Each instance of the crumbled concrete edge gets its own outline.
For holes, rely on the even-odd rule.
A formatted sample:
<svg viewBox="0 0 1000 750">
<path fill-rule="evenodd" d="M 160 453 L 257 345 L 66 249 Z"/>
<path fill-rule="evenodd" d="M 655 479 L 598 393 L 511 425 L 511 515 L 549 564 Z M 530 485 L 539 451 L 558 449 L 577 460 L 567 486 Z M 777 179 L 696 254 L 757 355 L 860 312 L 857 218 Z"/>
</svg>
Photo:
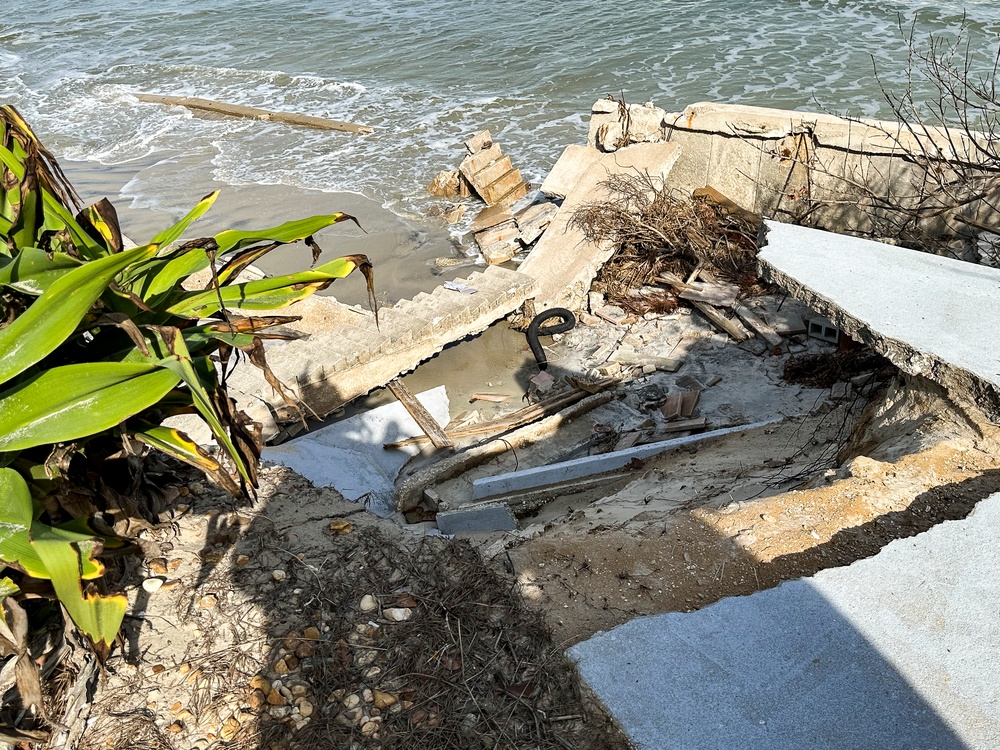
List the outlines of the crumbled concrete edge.
<svg viewBox="0 0 1000 750">
<path fill-rule="evenodd" d="M 833 301 L 780 270 L 764 259 L 758 259 L 758 272 L 763 280 L 783 288 L 793 297 L 827 318 L 855 341 L 869 346 L 881 354 L 900 370 L 908 374 L 926 378 L 944 387 L 952 401 L 966 414 L 972 423 L 980 422 L 980 413 L 991 422 L 1000 422 L 1000 392 L 995 385 L 978 377 L 972 373 L 928 352 L 921 351 L 903 341 L 882 335 L 872 329 L 862 320 L 851 316 Z M 766 225 L 761 230 L 758 244 L 762 249 L 766 244 Z"/>
</svg>

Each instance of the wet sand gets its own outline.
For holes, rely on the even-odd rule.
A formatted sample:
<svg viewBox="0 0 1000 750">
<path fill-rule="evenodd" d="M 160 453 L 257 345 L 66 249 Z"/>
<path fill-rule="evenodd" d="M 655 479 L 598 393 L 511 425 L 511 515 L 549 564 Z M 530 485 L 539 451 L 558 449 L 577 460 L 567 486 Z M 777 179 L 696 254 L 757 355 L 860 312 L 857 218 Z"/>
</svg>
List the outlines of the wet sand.
<svg viewBox="0 0 1000 750">
<path fill-rule="evenodd" d="M 106 196 L 117 208 L 123 232 L 139 244 L 181 218 L 202 196 L 221 188 L 221 194 L 210 211 L 190 228 L 187 237 L 209 236 L 225 229 L 260 229 L 312 215 L 343 212 L 358 218 L 361 228 L 347 221 L 319 232 L 315 239 L 323 251 L 320 262 L 351 254 L 366 254 L 375 266 L 376 293 L 380 304 L 390 304 L 432 289 L 447 279 L 464 276 L 476 269 L 467 266 L 438 270 L 433 260 L 444 257 L 456 259 L 463 257 L 443 221 L 431 218 L 421 223 L 401 218 L 365 196 L 353 193 L 336 193 L 265 184 L 230 186 L 215 181 L 211 175 L 211 166 L 194 157 L 161 155 L 120 165 L 103 165 L 93 162 L 61 160 L 62 167 L 87 205 Z M 279 248 L 257 264 L 268 274 L 285 273 L 308 268 L 312 254 L 304 245 Z M 367 304 L 365 285 L 359 274 L 333 284 L 326 292 L 346 304 Z"/>
</svg>

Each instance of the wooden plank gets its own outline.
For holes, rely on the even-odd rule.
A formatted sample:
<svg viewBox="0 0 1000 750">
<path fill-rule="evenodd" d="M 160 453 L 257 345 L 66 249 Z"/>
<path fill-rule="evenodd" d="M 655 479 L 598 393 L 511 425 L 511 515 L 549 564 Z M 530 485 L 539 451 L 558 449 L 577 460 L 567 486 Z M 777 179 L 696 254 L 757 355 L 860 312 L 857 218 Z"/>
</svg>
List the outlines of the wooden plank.
<svg viewBox="0 0 1000 750">
<path fill-rule="evenodd" d="M 388 383 L 388 388 L 405 408 L 429 438 L 434 446 L 439 449 L 444 448 L 453 448 L 454 444 L 434 418 L 407 387 L 397 378 Z"/>
<path fill-rule="evenodd" d="M 751 338 L 751 334 L 736 321 L 731 320 L 727 318 L 719 311 L 707 303 L 696 301 L 691 301 L 691 304 L 697 309 L 714 325 L 722 331 L 729 335 L 737 341 L 744 341 Z"/>
<path fill-rule="evenodd" d="M 740 290 L 736 284 L 701 284 L 699 288 L 692 288 L 681 290 L 679 296 L 684 299 L 691 301 L 698 301 L 707 303 L 717 307 L 732 307 L 736 302 Z"/>
<path fill-rule="evenodd" d="M 781 421 L 777 418 L 770 420 L 734 427 L 720 429 L 696 435 L 681 437 L 599 455 L 591 456 L 539 467 L 473 480 L 473 498 L 477 500 L 497 495 L 514 493 L 624 468 L 634 460 L 648 458 L 672 449 L 744 431 L 760 428 Z"/>
<path fill-rule="evenodd" d="M 517 450 L 533 444 L 554 432 L 566 422 L 610 401 L 613 397 L 611 391 L 592 395 L 536 423 L 525 426 L 502 437 L 458 453 L 426 468 L 406 479 L 399 485 L 396 495 L 396 507 L 401 513 L 410 510 L 420 503 L 425 488 L 434 483 L 448 479 L 509 450 Z"/>
<path fill-rule="evenodd" d="M 179 106 L 195 110 L 206 111 L 229 116 L 258 120 L 279 122 L 313 128 L 349 132 L 357 134 L 367 134 L 372 132 L 372 128 L 364 125 L 293 113 L 268 110 L 240 105 L 229 104 L 201 98 L 157 95 L 139 93 L 135 95 L 139 101 Z"/>
<path fill-rule="evenodd" d="M 741 318 L 745 323 L 759 333 L 772 348 L 780 346 L 783 342 L 782 337 L 770 326 L 757 316 L 743 304 L 735 304 L 733 309 L 737 316 Z"/>
</svg>

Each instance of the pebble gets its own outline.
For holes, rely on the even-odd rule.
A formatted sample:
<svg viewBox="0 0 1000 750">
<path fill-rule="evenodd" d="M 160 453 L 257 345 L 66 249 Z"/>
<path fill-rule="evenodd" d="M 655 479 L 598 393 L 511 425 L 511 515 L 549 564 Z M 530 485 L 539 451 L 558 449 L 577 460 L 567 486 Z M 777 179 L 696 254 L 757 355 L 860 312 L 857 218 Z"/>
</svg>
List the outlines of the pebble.
<svg viewBox="0 0 1000 750">
<path fill-rule="evenodd" d="M 284 570 L 280 569 L 276 569 L 271 571 L 271 578 L 275 581 L 281 582 L 287 578 L 287 574 Z"/>
<path fill-rule="evenodd" d="M 378 607 L 377 599 L 371 594 L 367 594 L 361 599 L 360 606 L 360 610 L 363 612 L 368 612 L 376 610 Z"/>
<path fill-rule="evenodd" d="M 328 530 L 337 534 L 345 534 L 350 533 L 353 529 L 353 525 L 348 521 L 341 519 L 337 519 L 328 524 Z"/>
<path fill-rule="evenodd" d="M 303 637 L 310 640 L 317 640 L 322 636 L 318 628 L 312 626 L 306 628 L 303 633 Z"/>
<path fill-rule="evenodd" d="M 219 733 L 220 738 L 226 741 L 230 741 L 234 738 L 241 728 L 240 722 L 234 718 L 229 718 L 224 723 Z"/>
<path fill-rule="evenodd" d="M 388 608 L 383 611 L 383 616 L 390 621 L 399 622 L 403 622 L 409 620 L 412 615 L 412 609 L 405 607 L 399 607 L 397 608 Z"/>
<path fill-rule="evenodd" d="M 274 718 L 279 719 L 283 719 L 290 715 L 291 711 L 288 706 L 283 705 L 281 706 L 274 706 L 269 710 L 269 714 Z"/>
<path fill-rule="evenodd" d="M 237 566 L 241 567 L 245 566 L 249 563 L 250 559 L 248 555 L 243 554 L 236 556 L 235 562 Z"/>
<path fill-rule="evenodd" d="M 307 718 L 311 716 L 313 712 L 314 708 L 312 704 L 308 701 L 304 701 L 299 704 L 299 712 L 301 716 Z"/>
<path fill-rule="evenodd" d="M 359 706 L 361 702 L 361 698 L 356 694 L 352 693 L 345 696 L 343 700 L 343 704 L 347 710 L 353 709 Z"/>
<path fill-rule="evenodd" d="M 287 699 L 278 689 L 272 689 L 267 696 L 267 703 L 272 706 L 283 706 L 287 705 Z"/>
<path fill-rule="evenodd" d="M 267 695 L 259 689 L 252 691 L 248 699 L 249 704 L 253 709 L 258 710 L 264 708 L 267 704 Z"/>
<path fill-rule="evenodd" d="M 290 672 L 289 667 L 285 659 L 279 659 L 274 666 L 274 672 L 279 675 L 286 675 Z"/>
<path fill-rule="evenodd" d="M 164 576 L 168 573 L 166 558 L 155 558 L 150 560 L 147 564 L 148 567 L 151 572 L 159 576 Z"/>
<path fill-rule="evenodd" d="M 250 680 L 249 685 L 252 689 L 258 689 L 265 693 L 269 692 L 271 688 L 271 684 L 266 678 L 261 675 L 256 675 Z"/>
<path fill-rule="evenodd" d="M 399 701 L 396 695 L 378 690 L 374 690 L 374 705 L 380 709 L 385 709 L 392 706 Z"/>
<path fill-rule="evenodd" d="M 218 598 L 213 594 L 209 594 L 204 596 L 199 599 L 199 607 L 206 609 L 211 609 L 215 607 L 218 602 Z"/>
</svg>

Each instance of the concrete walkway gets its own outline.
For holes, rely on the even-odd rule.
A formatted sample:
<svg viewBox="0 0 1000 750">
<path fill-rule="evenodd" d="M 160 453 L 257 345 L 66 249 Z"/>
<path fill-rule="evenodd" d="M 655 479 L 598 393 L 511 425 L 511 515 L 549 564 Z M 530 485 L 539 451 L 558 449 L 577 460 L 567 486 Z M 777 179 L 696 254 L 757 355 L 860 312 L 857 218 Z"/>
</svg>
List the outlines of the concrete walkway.
<svg viewBox="0 0 1000 750">
<path fill-rule="evenodd" d="M 924 376 L 945 386 L 959 402 L 973 403 L 991 419 L 1000 419 L 1000 327 L 995 324 L 996 311 L 1000 310 L 1000 270 L 858 238 L 768 221 L 766 243 L 758 256 L 763 276 L 790 291 L 793 296 L 833 321 L 856 340 L 867 343 L 906 373 Z"/>
<path fill-rule="evenodd" d="M 921 535 L 892 542 L 875 557 L 745 597 L 725 599 L 699 611 L 640 618 L 569 649 L 584 677 L 640 750 L 760 748 L 770 750 L 949 748 L 994 749 L 1000 745 L 1000 492 L 981 502 L 970 518 L 942 524 Z"/>
</svg>

